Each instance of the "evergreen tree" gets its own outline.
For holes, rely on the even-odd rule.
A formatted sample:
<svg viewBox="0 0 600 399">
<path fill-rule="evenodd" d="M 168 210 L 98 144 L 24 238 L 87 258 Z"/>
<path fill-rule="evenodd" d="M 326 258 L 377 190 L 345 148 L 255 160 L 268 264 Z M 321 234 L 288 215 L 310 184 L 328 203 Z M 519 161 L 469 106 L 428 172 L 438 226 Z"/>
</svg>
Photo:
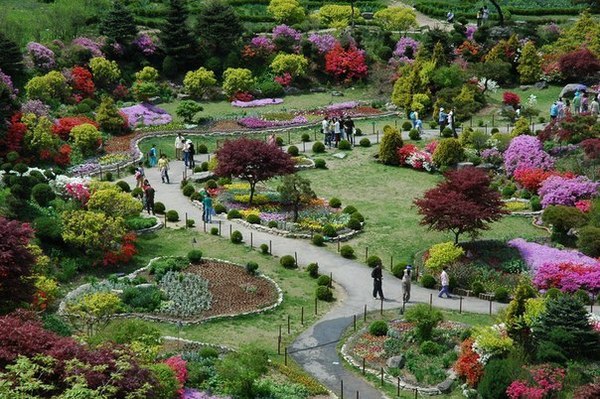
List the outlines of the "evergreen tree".
<svg viewBox="0 0 600 399">
<path fill-rule="evenodd" d="M 134 17 L 130 10 L 123 4 L 122 0 L 114 0 L 112 6 L 100 23 L 100 34 L 107 36 L 109 43 L 129 44 L 134 39 L 137 34 L 137 29 L 134 21 Z"/>
<path fill-rule="evenodd" d="M 0 32 L 0 70 L 1 70 L 15 80 L 23 74 L 23 57 L 16 43 L 11 40 L 2 32 Z"/>
<path fill-rule="evenodd" d="M 207 51 L 209 55 L 222 57 L 231 52 L 241 37 L 244 29 L 239 19 L 232 6 L 220 0 L 212 0 L 205 5 L 198 16 L 196 30 L 201 40 L 201 44 Z"/>
<path fill-rule="evenodd" d="M 167 56 L 163 63 L 163 69 L 167 74 L 172 75 L 176 74 L 177 69 L 193 58 L 195 44 L 192 33 L 187 23 L 188 15 L 188 11 L 185 4 L 185 0 L 170 0 L 168 13 L 166 17 L 166 21 L 161 32 L 160 37 L 164 51 Z"/>
</svg>

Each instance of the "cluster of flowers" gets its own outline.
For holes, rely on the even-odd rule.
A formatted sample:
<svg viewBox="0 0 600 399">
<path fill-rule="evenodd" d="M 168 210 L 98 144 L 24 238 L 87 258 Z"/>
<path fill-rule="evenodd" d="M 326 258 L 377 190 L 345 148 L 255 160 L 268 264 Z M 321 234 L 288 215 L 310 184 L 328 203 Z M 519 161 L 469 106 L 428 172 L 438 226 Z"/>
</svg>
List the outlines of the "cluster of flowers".
<svg viewBox="0 0 600 399">
<path fill-rule="evenodd" d="M 152 38 L 146 33 L 141 33 L 136 39 L 133 43 L 145 56 L 149 56 L 153 55 L 156 51 L 157 47 Z"/>
<path fill-rule="evenodd" d="M 356 108 L 360 105 L 360 103 L 356 101 L 347 101 L 349 102 L 335 103 L 330 105 L 326 107 L 326 110 L 331 112 L 332 111 L 338 111 Z"/>
<path fill-rule="evenodd" d="M 263 57 L 264 58 L 275 52 L 276 46 L 273 42 L 271 38 L 264 36 L 257 36 L 252 39 L 248 45 L 245 45 L 241 55 L 245 58 Z"/>
<path fill-rule="evenodd" d="M 592 181 L 588 178 L 584 176 L 572 177 L 554 176 L 550 176 L 540 185 L 539 193 L 542 199 L 541 203 L 544 208 L 551 205 L 559 205 L 574 206 L 579 200 L 591 198 L 598 195 L 598 190 L 600 183 Z"/>
<path fill-rule="evenodd" d="M 289 39 L 295 42 L 299 42 L 301 38 L 301 33 L 287 25 L 283 24 L 277 26 L 273 28 L 272 33 L 274 40 L 281 39 Z"/>
<path fill-rule="evenodd" d="M 311 44 L 312 43 L 317 50 L 318 53 L 323 54 L 328 52 L 335 47 L 336 44 L 338 43 L 336 38 L 332 35 L 328 34 L 318 34 L 314 33 L 309 35 L 308 40 Z"/>
<path fill-rule="evenodd" d="M 508 242 L 508 245 L 517 249 L 531 270 L 536 271 L 544 265 L 552 263 L 572 263 L 600 267 L 599 261 L 593 258 L 587 256 L 575 250 L 562 250 L 535 243 L 529 242 L 521 238 L 516 238 Z"/>
<path fill-rule="evenodd" d="M 502 154 L 498 149 L 494 148 L 490 148 L 488 149 L 484 149 L 481 153 L 481 158 L 486 162 L 496 165 L 502 163 Z"/>
<path fill-rule="evenodd" d="M 86 184 L 78 182 L 71 182 L 66 184 L 65 189 L 66 195 L 78 201 L 84 206 L 90 198 L 90 193 L 88 188 Z"/>
<path fill-rule="evenodd" d="M 431 171 L 435 169 L 432 159 L 432 154 L 426 150 L 421 150 L 413 144 L 408 144 L 398 149 L 397 151 L 400 165 L 410 166 L 415 169 L 422 170 Z"/>
<path fill-rule="evenodd" d="M 507 396 L 511 399 L 515 399 L 528 398 L 533 399 L 550 397 L 554 394 L 561 391 L 563 386 L 563 382 L 565 378 L 565 369 L 558 367 L 554 367 L 550 365 L 541 365 L 528 370 L 531 376 L 532 382 L 521 380 L 513 381 L 509 386 L 506 391 Z"/>
<path fill-rule="evenodd" d="M 98 163 L 94 162 L 89 162 L 91 163 L 83 163 L 79 165 L 75 166 L 69 170 L 73 175 L 80 176 L 89 176 L 96 172 L 100 169 L 100 165 Z"/>
<path fill-rule="evenodd" d="M 195 389 L 189 388 L 185 388 L 181 396 L 182 399 L 232 399 L 229 397 L 222 397 L 214 396 L 205 392 L 201 392 Z"/>
<path fill-rule="evenodd" d="M 126 264 L 130 262 L 133 257 L 137 252 L 135 245 L 136 239 L 137 241 L 137 236 L 135 232 L 127 232 L 123 237 L 121 244 L 117 250 L 109 251 L 105 253 L 102 262 L 103 266 L 113 266 L 117 265 Z"/>
<path fill-rule="evenodd" d="M 27 61 L 28 67 L 38 69 L 42 71 L 49 71 L 56 67 L 55 54 L 53 51 L 39 43 L 33 42 L 29 42 L 27 45 L 27 55 L 28 53 Z"/>
<path fill-rule="evenodd" d="M 554 159 L 547 153 L 543 151 L 541 142 L 535 137 L 526 135 L 522 135 L 514 138 L 507 149 L 504 153 L 504 164 L 506 172 L 511 177 L 516 170 L 526 168 L 535 168 L 545 170 L 551 170 L 554 165 Z"/>
<path fill-rule="evenodd" d="M 297 116 L 290 120 L 279 121 L 275 120 L 265 120 L 255 116 L 245 117 L 238 120 L 238 124 L 244 127 L 252 129 L 258 129 L 289 126 L 302 125 L 308 123 L 307 117 L 303 116 Z"/>
<path fill-rule="evenodd" d="M 14 87 L 12 80 L 10 76 L 2 72 L 1 68 L 0 71 L 0 83 L 3 83 L 8 89 L 9 95 L 12 100 L 16 100 L 16 95 L 17 97 L 18 92 Z"/>
<path fill-rule="evenodd" d="M 21 109 L 22 114 L 35 114 L 38 118 L 42 116 L 49 116 L 50 112 L 50 107 L 42 102 L 43 101 L 35 99 L 33 100 L 28 100 L 22 104 Z"/>
<path fill-rule="evenodd" d="M 392 64 L 403 63 L 412 63 L 414 60 L 420 45 L 420 42 L 410 37 L 402 37 L 397 43 L 392 57 L 389 62 Z"/>
<path fill-rule="evenodd" d="M 73 39 L 72 44 L 83 47 L 89 50 L 93 57 L 105 57 L 101 49 L 104 43 L 100 43 L 86 37 L 80 37 Z"/>
<path fill-rule="evenodd" d="M 266 98 L 262 99 L 248 101 L 243 101 L 235 100 L 231 102 L 232 107 L 233 106 L 245 108 L 250 107 L 259 107 L 263 106 L 274 105 L 283 103 L 283 99 L 279 98 Z"/>
<path fill-rule="evenodd" d="M 465 378 L 468 385 L 472 387 L 476 386 L 483 374 L 484 368 L 483 364 L 479 361 L 480 357 L 473 349 L 474 342 L 473 338 L 469 338 L 462 342 L 459 356 L 454 366 L 454 369 L 458 376 Z"/>
<path fill-rule="evenodd" d="M 130 127 L 133 128 L 140 125 L 153 126 L 164 125 L 172 122 L 172 117 L 168 112 L 161 108 L 149 103 L 142 103 L 137 105 L 123 108 L 119 110 L 126 115 Z"/>
</svg>

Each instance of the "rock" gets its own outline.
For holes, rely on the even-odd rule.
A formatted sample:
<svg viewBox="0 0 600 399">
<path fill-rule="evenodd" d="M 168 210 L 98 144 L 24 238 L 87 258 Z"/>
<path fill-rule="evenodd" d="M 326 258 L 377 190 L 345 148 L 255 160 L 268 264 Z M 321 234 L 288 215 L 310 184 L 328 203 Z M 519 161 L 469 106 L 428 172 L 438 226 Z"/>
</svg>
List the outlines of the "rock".
<svg viewBox="0 0 600 399">
<path fill-rule="evenodd" d="M 446 380 L 441 383 L 437 385 L 437 389 L 438 389 L 443 393 L 449 393 L 451 390 L 454 379 L 450 378 L 447 378 Z"/>
<path fill-rule="evenodd" d="M 204 181 L 211 179 L 213 176 L 214 178 L 214 173 L 210 171 L 206 171 L 204 172 L 194 173 L 191 177 L 191 179 L 197 182 Z"/>
<path fill-rule="evenodd" d="M 332 91 L 331 94 L 332 96 L 337 97 L 342 97 L 345 95 L 342 92 L 338 91 Z"/>
<path fill-rule="evenodd" d="M 365 20 L 372 20 L 374 16 L 374 13 L 372 12 L 362 12 L 361 15 Z"/>
<path fill-rule="evenodd" d="M 343 159 L 348 155 L 345 153 L 336 153 L 332 155 L 333 157 L 341 159 Z"/>
<path fill-rule="evenodd" d="M 518 87 L 520 88 L 518 89 L 524 90 L 522 91 L 526 91 L 534 87 L 531 85 L 522 85 Z"/>
<path fill-rule="evenodd" d="M 310 92 L 317 93 L 325 92 L 328 90 L 324 87 L 314 87 L 309 90 Z"/>
<path fill-rule="evenodd" d="M 457 164 L 457 169 L 460 169 L 468 167 L 472 167 L 474 166 L 472 162 L 461 162 Z"/>
<path fill-rule="evenodd" d="M 178 95 L 177 93 L 177 99 L 180 100 L 188 100 L 192 97 L 188 94 L 179 93 Z"/>
<path fill-rule="evenodd" d="M 594 94 L 598 93 L 585 85 L 581 84 L 568 84 L 564 86 L 559 95 L 560 97 L 564 97 L 566 95 L 574 93 L 579 89 L 581 91 L 585 91 L 585 92 Z"/>
<path fill-rule="evenodd" d="M 545 81 L 539 81 L 534 84 L 534 87 L 539 90 L 546 89 L 547 89 L 548 85 L 549 84 Z"/>
<path fill-rule="evenodd" d="M 388 111 L 397 111 L 398 109 L 398 107 L 394 104 L 390 102 L 389 102 L 385 104 L 385 109 Z"/>
<path fill-rule="evenodd" d="M 476 166 L 476 168 L 477 168 L 489 170 L 494 169 L 495 167 L 493 164 L 489 163 L 482 163 Z"/>
<path fill-rule="evenodd" d="M 386 365 L 390 368 L 403 368 L 406 360 L 404 355 L 400 354 L 401 355 L 391 357 L 386 361 Z"/>
<path fill-rule="evenodd" d="M 161 97 L 159 96 L 154 96 L 156 97 L 151 97 L 147 100 L 152 104 L 156 104 L 154 105 L 161 104 L 163 102 Z"/>
<path fill-rule="evenodd" d="M 301 90 L 295 87 L 291 86 L 289 87 L 284 88 L 284 92 L 287 94 L 291 94 L 292 95 L 301 93 Z"/>
</svg>

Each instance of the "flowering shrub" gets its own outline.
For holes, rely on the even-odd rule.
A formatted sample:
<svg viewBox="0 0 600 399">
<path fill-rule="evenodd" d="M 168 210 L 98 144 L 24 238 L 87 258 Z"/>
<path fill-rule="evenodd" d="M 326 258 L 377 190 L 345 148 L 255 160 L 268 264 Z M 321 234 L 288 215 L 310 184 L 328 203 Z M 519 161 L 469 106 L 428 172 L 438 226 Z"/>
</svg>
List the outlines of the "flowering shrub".
<svg viewBox="0 0 600 399">
<path fill-rule="evenodd" d="M 122 242 L 119 249 L 115 251 L 109 251 L 105 253 L 102 262 L 103 266 L 113 266 L 121 264 L 127 264 L 131 261 L 133 257 L 137 252 L 137 250 L 135 246 L 135 242 L 137 238 L 136 234 L 133 232 L 129 232 L 123 236 Z"/>
<path fill-rule="evenodd" d="M 283 99 L 279 98 L 267 98 L 263 99 L 248 101 L 243 101 L 235 100 L 231 102 L 232 107 L 233 106 L 245 108 L 250 107 L 257 107 L 270 105 L 274 105 L 283 103 Z"/>
<path fill-rule="evenodd" d="M 176 378 L 180 385 L 178 392 L 180 396 L 184 396 L 184 390 L 183 388 L 188 378 L 187 363 L 186 361 L 182 359 L 181 355 L 177 356 L 173 356 L 165 360 L 164 363 L 168 365 L 175 373 Z"/>
<path fill-rule="evenodd" d="M 12 80 L 10 76 L 2 72 L 1 68 L 0 71 L 0 83 L 3 83 L 8 89 L 9 95 L 12 100 L 16 100 L 16 95 L 18 94 L 18 90 L 15 89 Z"/>
<path fill-rule="evenodd" d="M 554 159 L 548 154 L 542 150 L 542 146 L 540 142 L 536 137 L 525 135 L 521 135 L 512 139 L 507 149 L 504 153 L 504 163 L 506 172 L 509 176 L 514 174 L 517 169 L 536 168 L 544 170 L 550 170 L 554 165 Z"/>
<path fill-rule="evenodd" d="M 470 40 L 473 40 L 473 36 L 476 31 L 477 31 L 477 27 L 474 25 L 468 25 L 465 33 L 467 38 Z"/>
<path fill-rule="evenodd" d="M 149 103 L 143 103 L 136 105 L 119 109 L 126 116 L 131 128 L 141 125 L 150 126 L 164 125 L 172 122 L 172 116 L 166 111 L 159 107 Z"/>
<path fill-rule="evenodd" d="M 473 349 L 473 345 L 474 341 L 471 337 L 462 342 L 460 352 L 458 359 L 454 365 L 454 369 L 459 377 L 466 379 L 467 383 L 472 387 L 476 386 L 483 375 L 484 368 L 482 363 L 479 360 L 479 356 Z"/>
<path fill-rule="evenodd" d="M 542 199 L 541 203 L 544 208 L 550 205 L 561 205 L 574 206 L 577 201 L 594 197 L 598 195 L 599 182 L 594 182 L 584 176 L 580 176 L 573 178 L 558 176 L 551 176 L 544 181 L 539 189 L 539 193 Z"/>
<path fill-rule="evenodd" d="M 414 168 L 414 169 L 431 171 L 435 169 L 435 167 L 432 161 L 432 155 L 427 151 L 423 151 L 419 150 L 417 146 L 410 144 L 404 146 L 399 148 L 397 152 L 398 154 L 399 164 L 409 166 Z"/>
<path fill-rule="evenodd" d="M 90 195 L 89 190 L 87 186 L 81 183 L 75 182 L 71 182 L 66 184 L 65 189 L 67 195 L 72 198 L 78 201 L 83 205 L 85 205 L 89 199 Z"/>
<path fill-rule="evenodd" d="M 80 97 L 93 97 L 95 89 L 95 84 L 94 84 L 91 72 L 85 68 L 76 66 L 71 69 L 71 83 L 73 90 L 73 94 Z"/>
<path fill-rule="evenodd" d="M 542 183 L 548 178 L 552 176 L 561 176 L 569 179 L 575 177 L 573 173 L 570 172 L 562 173 L 555 171 L 545 171 L 541 169 L 537 168 L 518 168 L 514 173 L 513 177 L 518 184 L 522 187 L 528 190 L 533 193 L 537 193 Z"/>
<path fill-rule="evenodd" d="M 21 121 L 22 115 L 24 115 L 20 113 L 16 113 L 11 116 L 7 131 L 6 136 L 3 141 L 9 151 L 20 151 L 22 147 L 24 138 L 28 128 L 26 124 Z"/>
<path fill-rule="evenodd" d="M 252 129 L 258 129 L 276 127 L 283 126 L 287 126 L 300 125 L 308 123 L 307 117 L 303 116 L 297 116 L 292 119 L 286 121 L 268 120 L 262 119 L 258 117 L 245 117 L 238 120 L 238 123 L 243 126 Z"/>
<path fill-rule="evenodd" d="M 546 290 L 550 288 L 557 288 L 565 292 L 574 292 L 580 289 L 590 292 L 596 293 L 600 291 L 600 262 L 597 262 L 595 266 L 571 262 L 565 262 L 561 263 L 546 263 L 537 269 L 532 282 L 540 289 Z"/>
<path fill-rule="evenodd" d="M 459 259 L 465 253 L 462 247 L 458 246 L 451 242 L 444 243 L 436 244 L 429 249 L 428 254 L 429 255 L 424 265 L 430 270 L 434 272 L 439 272 L 443 266 L 447 265 Z"/>
<path fill-rule="evenodd" d="M 360 103 L 356 101 L 347 101 L 349 102 L 335 103 L 330 105 L 326 107 L 326 110 L 330 112 L 333 111 L 337 111 L 350 109 L 358 107 Z"/>
<path fill-rule="evenodd" d="M 415 58 L 420 45 L 420 42 L 410 37 L 402 37 L 396 44 L 395 49 L 392 54 L 392 57 L 389 62 L 392 64 L 401 63 L 412 63 Z"/>
<path fill-rule="evenodd" d="M 187 388 L 186 387 L 183 391 L 181 398 L 184 399 L 230 399 L 230 397 L 224 397 L 214 396 L 205 392 L 201 392 L 195 389 Z"/>
<path fill-rule="evenodd" d="M 503 104 L 511 106 L 515 108 L 520 104 L 521 100 L 519 96 L 515 93 L 508 91 L 507 91 L 503 93 L 503 101 L 502 99 Z"/>
<path fill-rule="evenodd" d="M 532 381 L 527 381 L 521 380 L 513 381 L 506 391 L 507 396 L 511 399 L 541 399 L 549 397 L 562 390 L 564 379 L 566 374 L 564 369 L 545 364 L 545 365 L 536 366 L 528 370 L 531 377 Z"/>
<path fill-rule="evenodd" d="M 332 35 L 328 34 L 319 34 L 313 33 L 309 35 L 308 40 L 316 49 L 318 53 L 323 54 L 328 52 L 335 47 L 338 42 L 336 38 Z"/>
<path fill-rule="evenodd" d="M 59 135 L 61 139 L 65 141 L 69 140 L 69 136 L 73 128 L 80 125 L 85 124 L 89 124 L 93 126 L 97 129 L 99 128 L 99 125 L 94 121 L 86 117 L 77 116 L 75 117 L 66 117 L 58 119 L 55 123 L 52 128 L 52 132 L 57 135 Z"/>
<path fill-rule="evenodd" d="M 133 45 L 134 45 L 146 56 L 150 56 L 154 54 L 157 50 L 157 46 L 149 35 L 142 33 L 133 41 Z"/>
<path fill-rule="evenodd" d="M 27 45 L 28 62 L 30 67 L 38 69 L 41 71 L 45 72 L 49 71 L 55 67 L 56 65 L 54 52 L 46 47 L 39 43 L 33 42 L 29 42 Z"/>
<path fill-rule="evenodd" d="M 501 164 L 503 159 L 502 154 L 498 149 L 494 148 L 489 148 L 491 149 L 484 149 L 481 153 L 481 158 L 486 162 L 496 165 Z"/>
<path fill-rule="evenodd" d="M 493 356 L 501 355 L 509 351 L 513 345 L 513 340 L 508 335 L 504 325 L 494 325 L 492 326 L 477 326 L 473 328 L 473 332 L 474 342 L 472 348 L 479 356 L 479 362 L 486 364 L 489 359 Z"/>
<path fill-rule="evenodd" d="M 338 80 L 348 83 L 356 79 L 360 79 L 365 78 L 368 72 L 368 67 L 366 63 L 364 50 L 360 50 L 355 47 L 344 49 L 340 44 L 336 44 L 335 47 L 328 52 L 325 57 L 326 64 L 325 69 L 326 73 L 331 75 Z"/>
<path fill-rule="evenodd" d="M 435 140 L 433 140 L 425 146 L 425 151 L 430 152 L 428 153 L 433 154 L 435 151 L 439 143 L 439 141 Z"/>
<path fill-rule="evenodd" d="M 288 72 L 286 72 L 281 75 L 276 76 L 274 77 L 274 81 L 284 87 L 288 87 L 292 82 L 293 78 L 291 74 Z"/>
<path fill-rule="evenodd" d="M 592 204 L 591 200 L 580 200 L 575 203 L 575 207 L 584 213 L 588 213 L 591 210 Z"/>
<path fill-rule="evenodd" d="M 598 267 L 598 260 L 584 255 L 576 250 L 562 250 L 535 243 L 528 242 L 521 238 L 517 238 L 508 242 L 508 245 L 518 249 L 522 257 L 533 272 L 547 264 L 571 263 Z"/>
<path fill-rule="evenodd" d="M 93 57 L 105 57 L 101 49 L 103 44 L 95 41 L 91 39 L 84 37 L 80 37 L 73 39 L 72 44 L 83 47 L 89 50 Z"/>
<path fill-rule="evenodd" d="M 296 30 L 287 25 L 283 24 L 277 26 L 273 28 L 272 33 L 274 41 L 275 40 L 283 39 L 287 40 L 291 40 L 294 42 L 298 42 L 301 38 L 301 34 Z"/>
<path fill-rule="evenodd" d="M 45 116 L 49 116 L 50 111 L 50 107 L 41 101 L 37 99 L 29 100 L 22 104 L 21 109 L 22 114 L 28 114 L 30 113 L 35 115 L 38 117 Z"/>
</svg>

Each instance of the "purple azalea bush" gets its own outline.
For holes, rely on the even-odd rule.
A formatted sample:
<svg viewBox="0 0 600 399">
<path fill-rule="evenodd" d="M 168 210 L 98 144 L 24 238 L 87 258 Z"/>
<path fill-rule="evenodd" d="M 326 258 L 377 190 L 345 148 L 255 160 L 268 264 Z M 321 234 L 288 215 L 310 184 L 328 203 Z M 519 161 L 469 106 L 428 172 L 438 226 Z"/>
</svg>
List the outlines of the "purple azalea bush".
<svg viewBox="0 0 600 399">
<path fill-rule="evenodd" d="M 29 42 L 27 45 L 27 52 L 28 56 L 27 58 L 28 66 L 32 68 L 38 69 L 42 71 L 49 71 L 56 66 L 55 55 L 53 51 L 39 43 L 35 42 Z"/>
<path fill-rule="evenodd" d="M 543 182 L 538 192 L 542 199 L 541 203 L 544 208 L 551 205 L 559 205 L 574 206 L 576 202 L 582 199 L 587 199 L 598 195 L 598 190 L 600 187 L 600 183 L 592 181 L 588 178 L 584 176 L 579 176 L 574 178 L 570 178 L 559 176 L 551 176 Z"/>
<path fill-rule="evenodd" d="M 6 74 L 0 69 L 0 82 L 6 85 L 10 94 L 10 98 L 13 100 L 16 100 L 16 97 L 19 91 L 15 89 L 11 78 L 10 76 Z"/>
<path fill-rule="evenodd" d="M 276 40 L 281 38 L 288 39 L 288 38 L 296 42 L 300 41 L 302 35 L 298 31 L 288 26 L 288 25 L 283 24 L 277 26 L 273 28 L 272 35 L 273 33 L 273 39 Z"/>
<path fill-rule="evenodd" d="M 600 261 L 595 265 L 585 265 L 570 263 L 547 263 L 538 268 L 532 281 L 536 287 L 546 290 L 554 287 L 559 289 L 564 292 L 575 292 L 580 289 L 594 293 L 600 292 Z"/>
<path fill-rule="evenodd" d="M 232 399 L 229 397 L 224 397 L 216 396 L 190 388 L 185 388 L 182 393 L 181 395 L 181 399 Z"/>
<path fill-rule="evenodd" d="M 420 42 L 410 37 L 402 37 L 397 43 L 394 51 L 392 59 L 390 59 L 390 62 L 395 63 L 409 63 L 414 61 L 415 57 L 420 45 Z"/>
<path fill-rule="evenodd" d="M 79 37 L 72 40 L 72 45 L 77 45 L 85 48 L 89 50 L 93 57 L 104 57 L 102 50 L 101 52 L 102 44 L 103 43 L 99 43 L 89 38 L 85 37 Z"/>
<path fill-rule="evenodd" d="M 142 33 L 135 39 L 133 43 L 144 55 L 149 56 L 153 55 L 157 51 L 157 47 L 152 38 L 146 33 Z"/>
<path fill-rule="evenodd" d="M 536 137 L 525 135 L 520 135 L 511 140 L 508 148 L 504 153 L 504 164 L 506 172 L 510 177 L 517 169 L 524 168 L 537 168 L 545 170 L 549 170 L 553 168 L 554 164 L 554 158 L 544 151 L 543 151 L 541 142 Z"/>
<path fill-rule="evenodd" d="M 34 114 L 38 117 L 45 116 L 49 116 L 50 112 L 50 107 L 44 103 L 40 100 L 34 99 L 36 100 L 29 100 L 22 104 L 21 109 L 22 114 L 27 114 L 31 113 Z"/>
<path fill-rule="evenodd" d="M 576 250 L 563 250 L 527 241 L 521 238 L 516 238 L 508 242 L 508 245 L 517 249 L 531 270 L 535 273 L 539 269 L 549 264 L 572 263 L 600 267 L 600 262 L 596 259 L 587 256 Z"/>
<path fill-rule="evenodd" d="M 327 34 L 319 34 L 313 33 L 309 35 L 308 40 L 317 50 L 321 54 L 326 53 L 333 49 L 337 42 L 337 39 L 333 35 Z"/>
<path fill-rule="evenodd" d="M 351 109 L 358 107 L 360 103 L 356 101 L 347 101 L 349 102 L 335 103 L 330 105 L 326 107 L 327 112 L 328 111 L 337 111 Z"/>
<path fill-rule="evenodd" d="M 502 161 L 502 153 L 498 150 L 494 148 L 490 148 L 492 149 L 484 149 L 481 153 L 481 158 L 485 161 L 492 164 L 500 164 Z"/>
<path fill-rule="evenodd" d="M 275 51 L 276 47 L 272 40 L 269 38 L 265 36 L 257 36 L 252 39 L 250 43 L 252 47 L 254 47 L 258 50 L 259 50 L 263 51 L 267 53 L 271 53 Z"/>
<path fill-rule="evenodd" d="M 267 98 L 263 99 L 248 101 L 243 101 L 235 100 L 231 102 L 232 107 L 233 106 L 245 108 L 252 107 L 258 107 L 263 106 L 274 105 L 283 103 L 283 99 L 279 98 Z"/>
<path fill-rule="evenodd" d="M 469 25 L 468 27 L 467 25 L 466 33 L 465 31 L 466 36 L 469 40 L 473 40 L 473 36 L 476 31 L 477 31 L 477 27 L 474 25 Z"/>
<path fill-rule="evenodd" d="M 269 120 L 265 120 L 254 116 L 249 117 L 245 117 L 238 120 L 238 123 L 243 126 L 252 129 L 259 129 L 268 128 L 289 126 L 300 125 L 308 123 L 307 117 L 303 116 L 297 116 L 290 120 L 278 121 Z"/>
<path fill-rule="evenodd" d="M 172 122 L 172 117 L 167 111 L 152 104 L 148 103 L 142 103 L 137 105 L 123 108 L 120 109 L 127 117 L 130 127 L 133 127 L 141 125 L 150 126 L 155 126 L 167 124 Z"/>
</svg>

